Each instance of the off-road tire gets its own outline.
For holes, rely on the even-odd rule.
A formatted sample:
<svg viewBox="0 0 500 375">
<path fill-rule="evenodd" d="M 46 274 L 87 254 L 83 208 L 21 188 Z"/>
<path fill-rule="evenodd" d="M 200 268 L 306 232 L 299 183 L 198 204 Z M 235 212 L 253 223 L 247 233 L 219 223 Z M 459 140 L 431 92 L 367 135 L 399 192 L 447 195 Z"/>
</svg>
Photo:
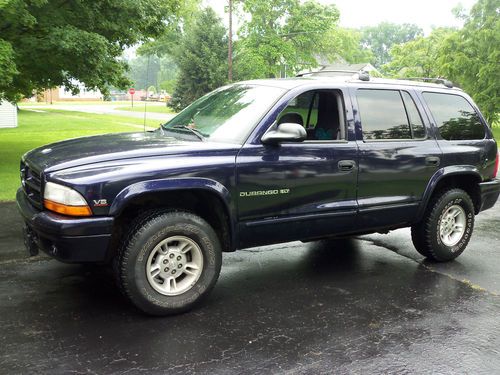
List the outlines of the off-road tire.
<svg viewBox="0 0 500 375">
<path fill-rule="evenodd" d="M 198 216 L 188 212 L 180 211 L 151 211 L 142 215 L 132 222 L 127 235 L 121 243 L 115 262 L 115 269 L 117 281 L 122 292 L 134 305 L 147 314 L 156 315 L 171 315 L 185 312 L 195 307 L 207 296 L 214 286 L 219 276 L 222 260 L 222 254 L 220 242 L 213 228 L 204 220 Z M 190 289 L 179 295 L 163 295 L 153 288 L 148 280 L 146 272 L 148 257 L 156 246 L 163 240 L 173 236 L 181 236 L 186 237 L 195 242 L 201 250 L 203 258 L 203 265 L 201 273 L 198 279 Z"/>
<path fill-rule="evenodd" d="M 444 262 L 452 260 L 458 257 L 465 249 L 472 235 L 474 224 L 474 208 L 473 203 L 470 197 L 463 189 L 456 188 L 441 192 L 432 198 L 421 221 L 411 227 L 412 241 L 417 251 L 428 259 L 439 262 Z M 454 205 L 458 205 L 464 210 L 466 218 L 464 232 L 458 243 L 452 246 L 448 246 L 443 243 L 439 233 L 439 229 L 442 217 L 449 208 Z"/>
</svg>

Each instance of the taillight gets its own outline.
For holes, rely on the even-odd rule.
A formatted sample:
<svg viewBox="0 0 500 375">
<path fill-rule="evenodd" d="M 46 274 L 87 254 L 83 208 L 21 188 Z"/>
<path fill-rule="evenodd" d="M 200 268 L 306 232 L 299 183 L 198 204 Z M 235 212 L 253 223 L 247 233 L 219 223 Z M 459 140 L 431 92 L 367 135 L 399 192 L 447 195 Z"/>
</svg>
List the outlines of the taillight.
<svg viewBox="0 0 500 375">
<path fill-rule="evenodd" d="M 499 153 L 497 153 L 495 162 L 495 166 L 494 171 L 493 178 L 497 178 L 496 177 L 498 173 L 499 163 Z"/>
</svg>

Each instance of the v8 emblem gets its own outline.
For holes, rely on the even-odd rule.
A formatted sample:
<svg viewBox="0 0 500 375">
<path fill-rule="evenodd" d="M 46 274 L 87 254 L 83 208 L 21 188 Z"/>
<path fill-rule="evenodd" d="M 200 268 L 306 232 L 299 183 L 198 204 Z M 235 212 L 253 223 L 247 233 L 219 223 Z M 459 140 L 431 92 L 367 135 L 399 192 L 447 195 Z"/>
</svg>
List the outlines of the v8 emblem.
<svg viewBox="0 0 500 375">
<path fill-rule="evenodd" d="M 107 200 L 105 199 L 101 199 L 97 200 L 93 200 L 93 203 L 94 207 L 103 207 L 108 206 Z"/>
</svg>

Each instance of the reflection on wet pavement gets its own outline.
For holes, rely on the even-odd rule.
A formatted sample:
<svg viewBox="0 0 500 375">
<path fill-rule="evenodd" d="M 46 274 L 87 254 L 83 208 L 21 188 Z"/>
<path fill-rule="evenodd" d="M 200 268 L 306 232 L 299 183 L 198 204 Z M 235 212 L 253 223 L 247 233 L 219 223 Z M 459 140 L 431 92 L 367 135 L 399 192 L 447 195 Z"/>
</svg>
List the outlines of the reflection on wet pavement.
<svg viewBox="0 0 500 375">
<path fill-rule="evenodd" d="M 224 255 L 223 273 L 214 291 L 205 304 L 191 313 L 167 318 L 152 318 L 139 314 L 119 294 L 107 269 L 60 264 L 53 260 L 22 261 L 0 265 L 0 367 L 4 373 L 66 373 L 70 371 L 105 373 L 192 373 L 196 372 L 221 374 L 282 372 L 301 373 L 494 373 L 500 368 L 500 318 L 500 300 L 494 294 L 476 289 L 457 279 L 429 270 L 429 266 L 376 245 L 365 237 L 361 239 L 328 241 L 304 244 L 298 242 L 240 251 Z"/>
</svg>

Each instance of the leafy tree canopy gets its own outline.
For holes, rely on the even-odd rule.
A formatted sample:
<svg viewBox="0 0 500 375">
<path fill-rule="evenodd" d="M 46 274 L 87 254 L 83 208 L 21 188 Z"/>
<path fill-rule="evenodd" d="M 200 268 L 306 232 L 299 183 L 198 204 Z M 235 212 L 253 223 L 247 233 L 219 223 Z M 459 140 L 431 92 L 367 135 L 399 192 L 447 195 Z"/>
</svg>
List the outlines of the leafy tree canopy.
<svg viewBox="0 0 500 375">
<path fill-rule="evenodd" d="M 322 42 L 322 56 L 326 57 L 333 62 L 340 59 L 352 64 L 368 62 L 373 60 L 373 55 L 372 51 L 366 48 L 361 48 L 360 46 L 362 34 L 359 30 L 340 28 L 331 28 L 325 35 Z"/>
<path fill-rule="evenodd" d="M 147 41 L 139 47 L 138 54 L 144 56 L 150 56 L 154 55 L 159 56 L 174 55 L 180 52 L 181 45 L 184 34 L 193 24 L 201 8 L 201 0 L 183 0 L 179 6 L 176 14 L 169 19 L 170 22 L 163 28 L 162 33 L 155 38 Z"/>
<path fill-rule="evenodd" d="M 361 41 L 362 47 L 370 49 L 373 53 L 374 57 L 371 63 L 378 68 L 390 61 L 390 50 L 393 45 L 404 43 L 423 35 L 423 30 L 415 24 L 396 24 L 387 22 L 383 22 L 378 25 L 371 27 L 366 27 L 361 29 L 362 35 Z"/>
<path fill-rule="evenodd" d="M 499 68 L 500 56 L 500 4 L 498 0 L 479 0 L 473 7 L 468 16 L 462 16 L 465 20 L 464 27 L 451 35 L 445 40 L 439 54 L 439 62 L 445 75 L 450 79 L 460 84 L 474 99 L 489 122 L 498 121 L 500 109 L 500 72 Z"/>
<path fill-rule="evenodd" d="M 161 63 L 160 59 L 156 56 L 139 56 L 129 61 L 128 60 L 129 69 L 127 73 L 127 76 L 130 80 L 133 87 L 138 90 L 145 90 L 151 85 L 158 86 L 158 77 L 161 67 Z"/>
<path fill-rule="evenodd" d="M 183 108 L 201 96 L 225 84 L 227 75 L 227 32 L 220 19 L 211 8 L 207 8 L 197 14 L 192 25 L 187 29 L 181 41 L 179 52 L 173 55 L 179 69 L 177 84 L 169 105 L 178 110 Z"/>
<path fill-rule="evenodd" d="M 106 94 L 108 86 L 124 87 L 129 83 L 125 75 L 126 63 L 120 58 L 124 49 L 148 38 L 158 35 L 175 15 L 179 7 L 179 0 L 81 0 L 77 1 L 51 0 L 3 0 L 0 4 L 0 96 L 14 101 L 21 95 L 30 96 L 33 91 L 63 85 L 76 92 L 75 80 L 82 82 L 89 88 L 98 88 Z"/>
<path fill-rule="evenodd" d="M 132 86 L 137 89 L 144 90 L 151 85 L 155 86 L 156 91 L 165 90 L 169 93 L 172 93 L 175 85 L 175 79 L 178 72 L 178 68 L 171 56 L 167 55 L 160 57 L 153 55 L 144 56 L 140 55 L 128 61 L 129 69 L 126 76 L 130 79 Z"/>
<path fill-rule="evenodd" d="M 247 78 L 277 77 L 280 73 L 281 65 L 286 64 L 290 70 L 295 71 L 302 68 L 316 65 L 315 55 L 323 51 L 326 36 L 329 31 L 337 27 L 340 13 L 334 5 L 323 5 L 313 0 L 309 0 L 302 2 L 298 0 L 244 0 L 241 5 L 243 13 L 243 23 L 239 33 L 240 40 L 235 46 L 236 54 L 235 70 L 238 79 Z"/>
<path fill-rule="evenodd" d="M 456 31 L 454 29 L 444 28 L 439 28 L 432 31 L 432 33 L 427 37 L 420 36 L 415 39 L 403 44 L 398 44 L 393 46 L 390 51 L 391 61 L 382 67 L 385 73 L 395 77 L 438 77 L 443 74 L 441 66 L 436 63 L 439 54 L 442 48 L 444 40 Z"/>
</svg>

